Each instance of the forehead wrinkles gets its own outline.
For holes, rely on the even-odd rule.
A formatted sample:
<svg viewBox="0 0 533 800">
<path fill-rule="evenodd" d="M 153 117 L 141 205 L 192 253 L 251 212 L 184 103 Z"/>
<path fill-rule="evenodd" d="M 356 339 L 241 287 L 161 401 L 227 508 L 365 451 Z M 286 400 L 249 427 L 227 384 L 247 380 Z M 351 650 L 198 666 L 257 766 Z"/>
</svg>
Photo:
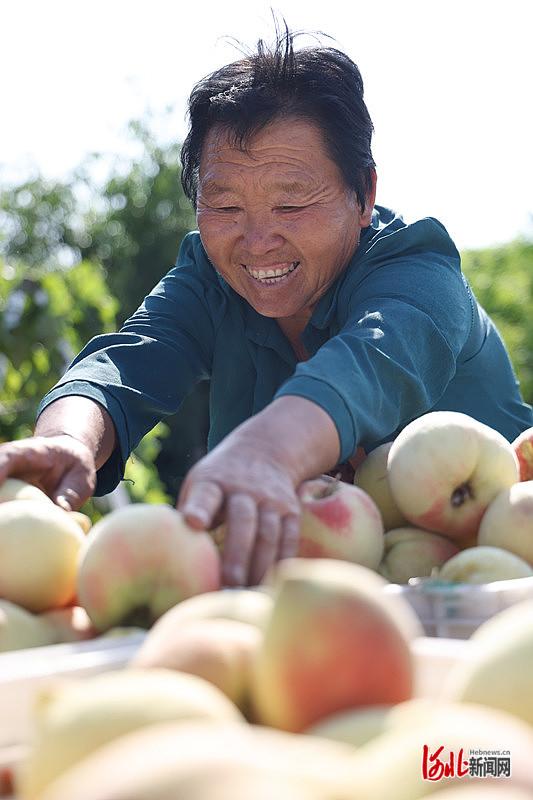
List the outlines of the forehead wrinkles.
<svg viewBox="0 0 533 800">
<path fill-rule="evenodd" d="M 278 156 L 278 148 L 268 148 L 268 152 L 263 151 L 260 157 L 251 157 L 230 148 L 218 152 L 214 157 L 204 159 L 200 173 L 200 189 L 211 194 L 219 194 L 228 189 L 244 189 L 245 186 L 284 191 L 290 194 L 295 193 L 308 194 L 316 191 L 325 185 L 324 175 L 316 173 L 310 164 L 296 157 L 290 157 L 285 151 L 283 156 Z"/>
<path fill-rule="evenodd" d="M 202 194 L 209 192 L 220 194 L 220 187 L 234 191 L 280 189 L 290 195 L 314 195 L 338 191 L 343 185 L 338 168 L 325 149 L 320 131 L 306 123 L 298 122 L 275 124 L 253 137 L 243 149 L 236 146 L 227 131 L 215 128 L 206 137 L 199 170 L 199 189 Z"/>
<path fill-rule="evenodd" d="M 312 154 L 307 147 L 284 145 L 273 145 L 255 146 L 246 150 L 242 150 L 228 146 L 217 147 L 207 146 L 200 163 L 200 175 L 204 174 L 214 168 L 231 170 L 235 168 L 243 170 L 250 170 L 259 171 L 263 168 L 278 165 L 282 168 L 287 168 L 304 172 L 312 172 Z"/>
<path fill-rule="evenodd" d="M 324 187 L 324 182 L 301 170 L 273 170 L 270 165 L 261 164 L 254 167 L 229 166 L 217 169 L 216 165 L 204 172 L 201 182 L 201 189 L 203 193 L 215 196 L 231 191 L 255 187 L 267 191 L 277 191 L 291 195 L 296 194 L 307 195 L 315 193 Z"/>
</svg>

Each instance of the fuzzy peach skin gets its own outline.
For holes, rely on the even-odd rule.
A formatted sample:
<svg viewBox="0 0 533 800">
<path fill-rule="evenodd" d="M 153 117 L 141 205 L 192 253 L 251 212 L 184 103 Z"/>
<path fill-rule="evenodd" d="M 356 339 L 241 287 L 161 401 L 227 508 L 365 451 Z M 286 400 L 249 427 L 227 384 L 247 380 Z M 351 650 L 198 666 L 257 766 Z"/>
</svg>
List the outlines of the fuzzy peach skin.
<svg viewBox="0 0 533 800">
<path fill-rule="evenodd" d="M 362 566 L 332 559 L 296 559 L 282 560 L 268 577 L 274 587 L 274 603 L 257 656 L 251 687 L 252 717 L 262 724 L 293 732 L 302 731 L 323 718 L 345 709 L 400 702 L 411 697 L 413 689 L 413 663 L 409 642 L 422 631 L 420 625 L 410 606 L 400 596 L 390 597 L 383 591 L 386 581 L 374 572 Z"/>
<path fill-rule="evenodd" d="M 42 490 L 35 486 L 24 481 L 14 478 L 7 478 L 0 486 L 0 503 L 7 502 L 14 500 L 31 500 L 53 504 L 53 502 Z"/>
<path fill-rule="evenodd" d="M 55 642 L 54 633 L 45 620 L 40 619 L 40 615 L 36 615 L 19 606 L 4 599 L 0 599 L 0 653 L 9 651 L 49 645 Z"/>
<path fill-rule="evenodd" d="M 69 515 L 80 527 L 84 533 L 88 533 L 92 526 L 92 522 L 89 516 L 81 512 L 77 511 L 69 511 Z"/>
<path fill-rule="evenodd" d="M 497 581 L 529 577 L 533 577 L 533 570 L 525 560 L 502 548 L 482 545 L 478 545 L 459 552 L 442 565 L 438 573 L 438 578 L 447 581 L 458 583 L 482 584 Z"/>
<path fill-rule="evenodd" d="M 519 465 L 519 471 L 520 481 L 528 481 L 533 479 L 533 427 L 521 433 L 512 443 L 513 449 L 518 459 Z"/>
<path fill-rule="evenodd" d="M 94 637 L 96 634 L 84 609 L 78 606 L 71 606 L 35 614 L 9 601 L 0 599 L 0 652 L 70 642 L 81 641 Z"/>
<path fill-rule="evenodd" d="M 408 522 L 395 502 L 390 489 L 387 468 L 388 455 L 392 446 L 392 442 L 388 442 L 379 446 L 370 452 L 358 467 L 354 476 L 354 484 L 369 494 L 380 510 L 385 531 L 402 527 Z"/>
<path fill-rule="evenodd" d="M 502 548 L 525 560 L 529 565 L 533 566 L 533 481 L 522 481 L 499 493 L 489 506 L 480 524 L 478 535 L 478 544 Z"/>
<path fill-rule="evenodd" d="M 217 549 L 208 533 L 193 530 L 185 523 L 180 512 L 166 505 L 133 504 L 110 513 L 95 524 L 84 538 L 78 570 L 77 593 L 78 601 L 86 610 L 94 626 L 101 632 L 117 626 L 149 627 L 167 610 L 181 601 L 200 593 L 214 591 L 220 588 L 220 557 Z"/>
<path fill-rule="evenodd" d="M 159 630 L 169 632 L 174 628 L 180 627 L 189 622 L 201 619 L 227 619 L 249 624 L 262 629 L 272 609 L 272 601 L 269 588 L 265 586 L 253 589 L 243 588 L 227 588 L 195 595 L 180 602 L 167 611 L 155 624 Z"/>
<path fill-rule="evenodd" d="M 467 662 L 454 665 L 448 675 L 444 690 L 446 698 L 462 702 L 477 703 L 507 712 L 529 724 L 533 734 L 533 598 L 516 604 L 500 612 L 479 626 L 472 636 L 472 656 Z"/>
<path fill-rule="evenodd" d="M 384 537 L 385 550 L 383 558 L 379 566 L 378 570 L 381 575 L 392 583 L 405 584 L 412 578 L 429 576 L 435 568 L 439 567 L 459 552 L 457 545 L 445 536 L 409 526 L 387 531 Z"/>
<path fill-rule="evenodd" d="M 297 735 L 253 725 L 227 722 L 194 720 L 155 724 L 122 736 L 97 750 L 62 776 L 40 796 L 38 800 L 207 800 L 327 800 L 363 800 L 350 788 L 349 794 L 344 792 L 353 771 L 354 750 L 350 746 L 309 736 Z M 234 785 L 235 794 L 228 794 L 222 782 L 226 775 L 255 772 L 264 789 L 256 794 L 255 787 L 248 784 L 248 794 L 241 794 Z M 203 775 L 211 792 L 194 795 L 192 787 Z M 292 794 L 282 790 L 286 780 L 291 782 Z"/>
<path fill-rule="evenodd" d="M 391 711 L 403 704 L 384 704 L 351 709 L 336 713 L 321 719 L 303 732 L 307 735 L 314 735 L 341 742 L 357 747 L 361 747 L 382 733 L 387 729 Z"/>
<path fill-rule="evenodd" d="M 244 713 L 247 706 L 252 665 L 263 635 L 256 626 L 233 620 L 221 619 L 200 619 L 176 626 L 159 626 L 163 616 L 147 634 L 144 641 L 130 663 L 134 667 L 145 668 L 162 667 L 196 675 L 215 685 Z"/>
<path fill-rule="evenodd" d="M 310 558 L 329 558 L 346 560 L 374 569 L 379 565 L 383 551 L 383 523 L 378 507 L 367 493 L 355 486 L 327 476 L 322 476 L 316 479 L 308 480 L 299 485 L 298 493 L 302 511 L 301 518 L 298 556 Z"/>
<path fill-rule="evenodd" d="M 133 731 L 165 721 L 181 721 L 197 719 L 244 724 L 244 719 L 235 706 L 215 687 L 206 681 L 193 675 L 160 668 L 142 669 L 126 668 L 81 678 L 58 681 L 38 690 L 34 704 L 32 724 L 33 735 L 28 743 L 28 753 L 17 773 L 17 800 L 38 800 L 46 786 L 67 770 L 104 745 Z M 80 796 L 75 792 L 71 800 L 76 800 Z"/>
<path fill-rule="evenodd" d="M 494 784 L 511 790 L 522 788 L 530 793 L 533 789 L 533 773 L 531 766 L 533 747 L 533 729 L 523 721 L 506 712 L 469 702 L 436 703 L 429 717 L 422 714 L 418 721 L 409 713 L 402 722 L 400 718 L 388 729 L 357 750 L 356 757 L 359 768 L 353 782 L 353 796 L 367 800 L 417 800 L 430 794 L 437 800 L 439 791 L 454 786 L 475 785 L 475 778 L 458 776 L 457 764 L 460 758 L 462 770 L 467 768 L 470 750 L 509 750 L 511 754 L 511 777 L 501 777 L 493 781 L 489 778 L 480 778 L 478 784 L 481 789 Z M 449 763 L 450 753 L 454 752 L 455 776 L 434 781 L 425 780 L 423 776 L 423 763 L 424 745 L 427 749 L 428 765 L 437 764 L 428 759 L 442 747 L 440 758 L 442 763 Z"/>
<path fill-rule="evenodd" d="M 462 785 L 455 785 L 436 794 L 432 793 L 424 796 L 421 800 L 425 800 L 430 796 L 435 800 L 531 800 L 532 796 L 527 789 L 509 786 L 505 782 L 503 786 L 499 784 L 487 784 L 487 780 L 479 780 L 472 784 Z"/>
<path fill-rule="evenodd" d="M 511 486 L 519 480 L 518 460 L 510 443 L 498 432 L 467 415 L 458 412 L 438 411 L 426 414 L 407 425 L 394 441 L 389 453 L 387 467 L 391 491 L 398 506 L 407 519 L 417 527 L 447 535 L 461 546 L 469 546 L 476 535 L 482 518 L 489 504 L 499 492 Z"/>
<path fill-rule="evenodd" d="M 54 636 L 54 643 L 64 643 L 88 640 L 97 636 L 98 633 L 92 624 L 85 610 L 81 606 L 73 605 L 59 609 L 53 609 L 47 612 L 43 612 L 37 616 L 49 625 Z"/>
<path fill-rule="evenodd" d="M 54 504 L 40 501 L 19 499 L 0 503 L 0 596 L 35 613 L 67 605 L 74 597 L 79 553 L 85 538 L 79 526 L 69 517 L 68 513 Z"/>
<path fill-rule="evenodd" d="M 208 767 L 193 765 L 190 770 L 183 766 L 181 772 L 176 768 L 171 776 L 164 770 L 149 779 L 147 775 L 137 776 L 132 780 L 125 777 L 130 770 L 128 766 L 120 779 L 118 772 L 125 757 L 125 752 L 106 747 L 92 759 L 69 772 L 46 792 L 40 800 L 71 800 L 74 796 L 82 800 L 331 800 L 331 796 L 322 788 L 317 787 L 310 776 L 282 774 L 275 765 L 269 767 L 265 764 L 238 764 L 233 761 L 210 763 Z M 100 767 L 111 771 L 112 778 L 106 782 L 111 788 L 111 796 L 105 788 L 105 777 L 96 775 L 96 770 Z M 84 785 L 83 795 L 79 794 L 80 780 Z M 336 795 L 334 800 L 349 800 Z M 157 739 L 152 744 L 161 744 Z"/>
</svg>

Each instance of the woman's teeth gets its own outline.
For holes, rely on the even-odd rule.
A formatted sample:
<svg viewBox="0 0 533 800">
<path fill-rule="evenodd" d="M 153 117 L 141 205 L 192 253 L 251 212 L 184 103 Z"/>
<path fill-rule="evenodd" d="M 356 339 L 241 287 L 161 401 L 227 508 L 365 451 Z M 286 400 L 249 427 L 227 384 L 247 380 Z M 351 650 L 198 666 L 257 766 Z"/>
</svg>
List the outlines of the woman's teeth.
<svg viewBox="0 0 533 800">
<path fill-rule="evenodd" d="M 248 273 L 255 279 L 265 283 L 277 283 L 281 281 L 299 265 L 300 261 L 294 261 L 290 266 L 281 268 L 261 270 L 257 270 L 244 265 L 243 265 Z"/>
</svg>

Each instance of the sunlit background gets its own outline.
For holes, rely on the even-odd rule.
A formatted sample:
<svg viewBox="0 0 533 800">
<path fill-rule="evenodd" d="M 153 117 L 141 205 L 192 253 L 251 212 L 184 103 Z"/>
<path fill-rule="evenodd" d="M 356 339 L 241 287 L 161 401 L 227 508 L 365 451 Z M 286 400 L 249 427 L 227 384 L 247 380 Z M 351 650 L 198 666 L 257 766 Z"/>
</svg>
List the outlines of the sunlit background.
<svg viewBox="0 0 533 800">
<path fill-rule="evenodd" d="M 127 121 L 152 113 L 151 125 L 163 141 L 182 140 L 186 129 L 185 113 L 187 94 L 197 80 L 215 68 L 240 56 L 228 36 L 251 46 L 259 36 L 271 40 L 273 28 L 270 6 L 294 29 L 322 30 L 355 60 L 364 75 L 367 102 L 375 127 L 374 151 L 379 177 L 378 202 L 401 210 L 407 218 L 434 214 L 444 223 L 461 248 L 486 246 L 533 234 L 533 89 L 533 0 L 382 0 L 378 3 L 329 0 L 325 3 L 289 0 L 277 4 L 252 0 L 183 3 L 178 0 L 92 0 L 91 4 L 59 0 L 6 0 L 1 6 L 0 179 L 5 183 L 24 179 L 34 171 L 53 178 L 65 177 L 92 151 L 129 158 L 131 145 L 125 133 Z"/>
</svg>

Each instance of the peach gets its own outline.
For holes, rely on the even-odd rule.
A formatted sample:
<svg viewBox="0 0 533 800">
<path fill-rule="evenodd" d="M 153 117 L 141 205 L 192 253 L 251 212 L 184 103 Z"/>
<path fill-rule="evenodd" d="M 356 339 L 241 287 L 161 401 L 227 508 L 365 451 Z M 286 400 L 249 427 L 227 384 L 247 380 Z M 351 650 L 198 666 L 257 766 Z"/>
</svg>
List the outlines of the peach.
<svg viewBox="0 0 533 800">
<path fill-rule="evenodd" d="M 63 608 L 50 610 L 37 615 L 37 617 L 47 623 L 50 627 L 53 633 L 54 639 L 54 643 L 65 643 L 88 640 L 97 636 L 97 631 L 93 626 L 85 610 L 80 606 L 75 605 Z"/>
<path fill-rule="evenodd" d="M 533 426 L 520 434 L 512 443 L 512 447 L 518 459 L 519 467 L 519 477 L 520 481 L 528 481 L 533 479 Z"/>
<path fill-rule="evenodd" d="M 147 670 L 129 668 L 117 670 L 81 679 L 69 679 L 39 690 L 34 721 L 34 735 L 27 755 L 17 775 L 17 796 L 24 800 L 39 798 L 45 787 L 72 766 L 105 744 L 127 733 L 158 722 L 196 719 L 213 720 L 243 724 L 244 720 L 237 709 L 220 691 L 203 679 L 175 671 L 154 668 Z"/>
<path fill-rule="evenodd" d="M 524 481 L 515 484 L 499 493 L 489 506 L 480 524 L 478 535 L 478 544 L 502 548 L 525 560 L 528 564 L 533 565 L 533 481 Z"/>
<path fill-rule="evenodd" d="M 103 746 L 63 775 L 39 796 L 39 800 L 191 800 L 223 800 L 279 800 L 329 800 L 333 798 L 363 800 L 351 790 L 345 793 L 353 768 L 354 751 L 350 746 L 309 736 L 297 735 L 258 726 L 214 721 L 210 722 L 194 720 L 175 723 L 159 723 L 127 734 Z M 229 795 L 221 780 L 255 775 L 257 781 L 248 784 L 248 794 L 244 794 L 244 786 L 234 782 L 229 786 L 240 793 Z M 194 795 L 193 788 L 200 785 L 203 792 Z"/>
<path fill-rule="evenodd" d="M 274 586 L 274 603 L 272 613 L 267 622 L 253 672 L 251 694 L 253 719 L 263 724 L 298 733 L 331 714 L 352 708 L 397 703 L 410 697 L 413 690 L 413 662 L 410 650 L 410 640 L 421 633 L 420 624 L 410 606 L 400 596 L 390 597 L 383 591 L 386 581 L 368 568 L 347 562 L 330 559 L 296 559 L 284 559 L 268 577 Z"/>
<path fill-rule="evenodd" d="M 169 634 L 176 628 L 182 627 L 185 623 L 202 619 L 227 619 L 253 625 L 259 628 L 263 627 L 272 609 L 272 599 L 267 587 L 250 589 L 242 588 L 222 589 L 195 595 L 180 602 L 167 611 L 156 623 L 163 636 L 163 631 Z"/>
<path fill-rule="evenodd" d="M 445 789 L 474 783 L 468 775 L 470 750 L 511 751 L 511 777 L 501 777 L 494 781 L 489 778 L 479 778 L 479 788 L 494 785 L 512 790 L 521 787 L 531 793 L 533 786 L 533 774 L 531 770 L 531 759 L 533 751 L 533 731 L 529 725 L 508 713 L 473 703 L 438 703 L 430 716 L 423 715 L 418 722 L 408 714 L 403 724 L 398 723 L 360 748 L 356 753 L 357 766 L 352 779 L 353 796 L 367 800 L 417 800 Z M 445 764 L 450 764 L 453 753 L 455 776 L 446 778 L 443 773 Z M 432 758 L 438 752 L 438 760 Z M 424 767 L 428 778 L 424 779 Z M 457 773 L 460 766 L 462 777 Z"/>
<path fill-rule="evenodd" d="M 257 626 L 226 619 L 201 619 L 179 626 L 159 625 L 164 619 L 164 614 L 149 632 L 131 662 L 131 666 L 140 668 L 163 667 L 196 675 L 212 683 L 244 712 L 247 706 L 252 664 L 261 640 L 261 634 Z"/>
<path fill-rule="evenodd" d="M 407 519 L 415 526 L 446 535 L 463 547 L 473 543 L 483 516 L 489 504 L 499 492 L 513 485 L 519 480 L 518 461 L 511 444 L 497 431 L 465 414 L 449 411 L 438 411 L 425 414 L 407 425 L 393 442 L 388 457 L 388 474 L 391 491 L 398 506 Z"/>
<path fill-rule="evenodd" d="M 446 696 L 453 700 L 476 703 L 509 712 L 533 726 L 533 600 L 529 599 L 503 610 L 477 628 L 471 638 L 473 645 L 472 657 L 466 662 L 452 667 L 445 690 Z"/>
<path fill-rule="evenodd" d="M 117 626 L 149 627 L 166 611 L 177 603 L 193 595 L 220 589 L 220 556 L 210 536 L 204 532 L 192 530 L 185 522 L 180 511 L 165 505 L 133 504 L 112 512 L 96 523 L 85 537 L 80 556 L 77 586 L 78 601 L 86 610 L 95 628 L 102 632 Z"/>
<path fill-rule="evenodd" d="M 393 705 L 376 705 L 339 712 L 321 719 L 317 723 L 304 730 L 305 734 L 318 736 L 348 744 L 359 748 L 385 731 L 388 725 L 388 720 L 391 709 L 397 707 Z"/>
<path fill-rule="evenodd" d="M 96 634 L 85 611 L 81 607 L 73 606 L 34 614 L 21 607 L 6 600 L 0 600 L 0 651 L 16 650 L 48 645 L 85 640 L 91 638 Z"/>
<path fill-rule="evenodd" d="M 42 490 L 30 483 L 14 478 L 7 478 L 0 486 L 0 503 L 7 502 L 14 500 L 29 500 L 53 504 L 53 501 Z"/>
<path fill-rule="evenodd" d="M 457 545 L 449 539 L 441 535 L 410 526 L 406 526 L 386 532 L 384 538 L 384 555 L 378 570 L 380 574 L 392 583 L 404 584 L 408 582 L 410 578 L 427 576 L 431 575 L 433 569 L 442 565 L 459 551 Z"/>
<path fill-rule="evenodd" d="M 385 531 L 402 527 L 406 524 L 407 520 L 398 507 L 391 493 L 387 470 L 387 459 L 393 442 L 388 442 L 379 446 L 370 452 L 358 467 L 354 476 L 354 484 L 366 492 L 375 502 L 381 513 Z"/>
<path fill-rule="evenodd" d="M 436 794 L 432 793 L 424 796 L 423 800 L 431 796 L 435 800 L 531 800 L 531 795 L 528 790 L 518 787 L 510 787 L 506 781 L 502 785 L 489 783 L 487 786 L 487 780 L 479 780 L 472 784 L 462 785 L 453 785 L 444 791 L 440 791 Z"/>
<path fill-rule="evenodd" d="M 50 645 L 56 640 L 50 626 L 36 615 L 17 605 L 6 600 L 0 599 L 0 652 Z"/>
<path fill-rule="evenodd" d="M 69 511 L 69 515 L 80 527 L 84 533 L 88 533 L 92 526 L 92 522 L 89 516 L 81 512 L 77 511 Z"/>
<path fill-rule="evenodd" d="M 355 486 L 324 475 L 316 479 L 304 481 L 297 490 L 302 507 L 298 556 L 310 558 L 329 558 L 346 560 L 375 569 L 379 564 L 383 551 L 383 524 L 380 512 L 373 500 L 367 493 Z"/>
<path fill-rule="evenodd" d="M 33 612 L 39 612 L 67 605 L 74 597 L 79 552 L 85 538 L 80 528 L 65 511 L 54 504 L 31 500 L 12 500 L 0 504 L 0 596 Z"/>
<path fill-rule="evenodd" d="M 527 577 L 533 577 L 533 570 L 527 562 L 510 552 L 498 547 L 480 546 L 464 549 L 444 563 L 438 573 L 438 578 L 447 581 L 458 583 L 480 584 L 503 580 Z"/>
</svg>

